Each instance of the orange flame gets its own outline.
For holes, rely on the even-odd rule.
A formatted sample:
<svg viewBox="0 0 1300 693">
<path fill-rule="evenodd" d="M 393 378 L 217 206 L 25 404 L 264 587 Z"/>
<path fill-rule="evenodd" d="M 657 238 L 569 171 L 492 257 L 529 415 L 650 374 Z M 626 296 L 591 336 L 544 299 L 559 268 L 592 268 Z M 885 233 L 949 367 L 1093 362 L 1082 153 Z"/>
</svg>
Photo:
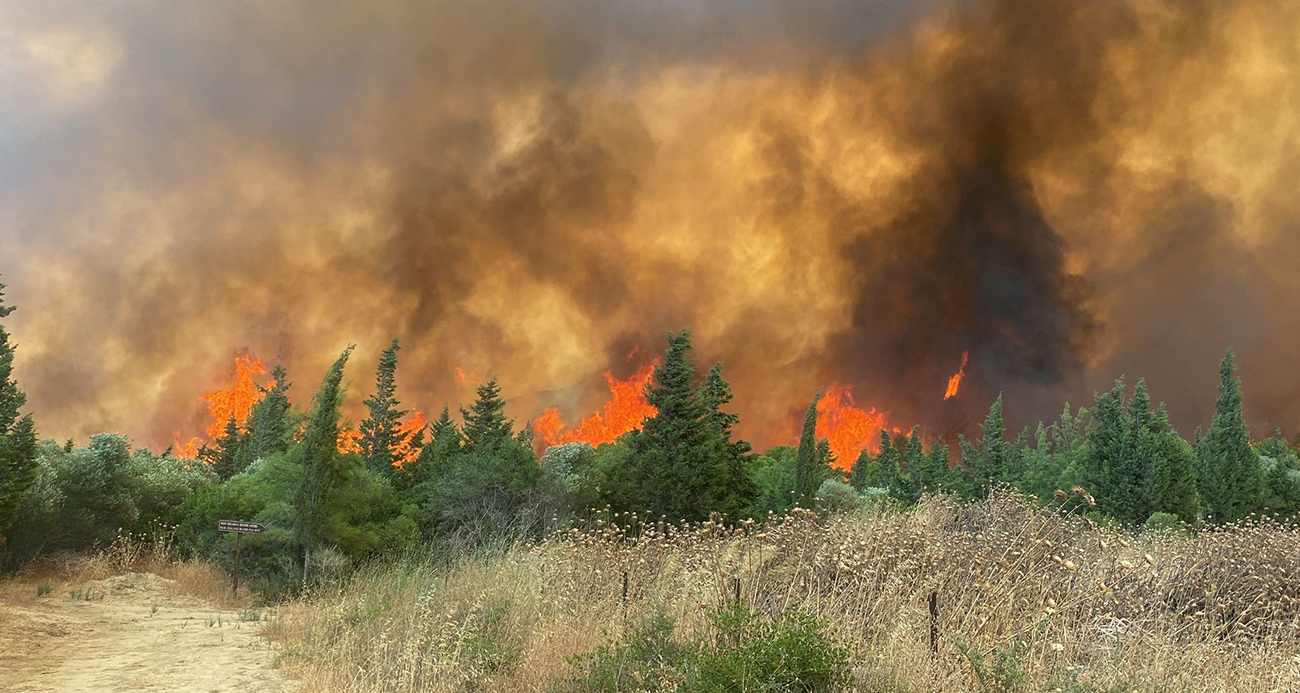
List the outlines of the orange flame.
<svg viewBox="0 0 1300 693">
<path fill-rule="evenodd" d="M 266 373 L 266 368 L 262 361 L 253 355 L 245 354 L 235 358 L 235 381 L 229 388 L 206 393 L 200 397 L 206 404 L 212 419 L 205 431 L 208 441 L 214 441 L 223 434 L 232 415 L 239 426 L 245 424 L 253 406 L 264 396 L 254 377 Z M 180 442 L 178 433 L 173 450 L 174 454 L 185 458 L 194 459 L 204 442 L 201 437 L 193 437 L 184 442 Z M 273 380 L 267 386 L 273 386 Z"/>
<path fill-rule="evenodd" d="M 353 428 L 341 428 L 338 433 L 336 441 L 336 449 L 340 454 L 361 453 L 361 433 L 357 430 Z"/>
<path fill-rule="evenodd" d="M 944 397 L 944 400 L 948 400 L 958 395 L 960 391 L 961 384 L 964 377 L 964 372 L 968 362 L 969 352 L 967 351 L 962 353 L 960 365 L 958 371 L 952 375 L 949 379 Z"/>
<path fill-rule="evenodd" d="M 885 428 L 888 415 L 873 408 L 863 409 L 856 407 L 849 387 L 836 385 L 828 388 L 819 402 L 816 427 L 816 437 L 828 439 L 831 451 L 835 458 L 834 466 L 848 472 L 862 450 L 878 448 L 881 430 Z"/>
<path fill-rule="evenodd" d="M 396 447 L 394 457 L 394 466 L 399 467 L 415 461 L 421 450 L 413 446 L 414 440 L 418 433 L 422 431 L 427 427 L 429 422 L 427 416 L 419 410 L 413 410 L 403 422 L 399 425 L 398 430 L 399 441 Z"/>
<path fill-rule="evenodd" d="M 467 387 L 466 375 L 461 366 L 457 365 L 455 368 L 456 379 L 460 387 Z"/>
<path fill-rule="evenodd" d="M 615 441 L 620 436 L 632 430 L 640 428 L 644 420 L 655 415 L 657 410 L 647 402 L 645 395 L 645 387 L 652 377 L 655 364 L 650 362 L 626 380 L 618 380 L 608 371 L 604 376 L 612 397 L 601 410 L 569 427 L 563 422 L 558 409 L 554 407 L 548 409 L 533 421 L 533 433 L 543 448 L 573 442 L 585 442 L 594 446 Z"/>
</svg>

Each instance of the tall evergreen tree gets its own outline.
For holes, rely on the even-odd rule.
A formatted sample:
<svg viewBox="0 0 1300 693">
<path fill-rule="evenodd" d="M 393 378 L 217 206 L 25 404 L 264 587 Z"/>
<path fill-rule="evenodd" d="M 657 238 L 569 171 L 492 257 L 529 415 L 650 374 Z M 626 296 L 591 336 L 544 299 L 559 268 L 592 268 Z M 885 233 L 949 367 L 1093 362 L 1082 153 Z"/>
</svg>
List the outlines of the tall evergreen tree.
<svg viewBox="0 0 1300 693">
<path fill-rule="evenodd" d="M 228 420 L 222 436 L 216 442 L 217 448 L 212 469 L 219 479 L 226 480 L 243 471 L 243 464 L 248 460 L 248 456 L 243 452 L 247 445 L 246 437 L 239 427 L 233 414 Z"/>
<path fill-rule="evenodd" d="M 451 418 L 448 407 L 444 406 L 440 416 L 430 426 L 428 440 L 421 449 L 416 463 L 415 476 L 418 481 L 437 480 L 448 470 L 453 456 L 461 451 L 463 440 L 461 433 Z"/>
<path fill-rule="evenodd" d="M 1134 504 L 1141 485 L 1131 483 L 1130 467 L 1135 464 L 1136 452 L 1133 446 L 1134 439 L 1131 420 L 1124 411 L 1124 382 L 1121 377 L 1109 392 L 1096 394 L 1096 405 L 1093 411 L 1094 428 L 1088 435 L 1089 451 L 1078 481 L 1097 501 L 1099 510 L 1124 522 L 1133 523 Z"/>
<path fill-rule="evenodd" d="M 795 504 L 800 507 L 811 507 L 819 486 L 824 479 L 827 471 L 817 450 L 818 441 L 816 433 L 816 425 L 818 414 L 818 405 L 823 393 L 819 391 L 812 400 L 807 411 L 799 443 L 796 467 Z"/>
<path fill-rule="evenodd" d="M 1006 470 L 1006 459 L 1009 446 L 1004 439 L 1005 429 L 1003 414 L 1003 397 L 1000 393 L 989 411 L 981 428 L 981 438 L 977 444 L 961 438 L 963 465 L 971 472 L 969 496 L 981 498 L 987 496 L 992 485 L 1002 481 Z"/>
<path fill-rule="evenodd" d="M 747 459 L 752 447 L 746 440 L 732 440 L 732 428 L 739 420 L 739 415 L 722 409 L 734 399 L 731 387 L 722 375 L 722 362 L 713 364 L 700 389 L 700 395 L 705 407 L 705 420 L 712 433 L 712 478 L 710 484 L 711 508 L 731 519 L 737 519 L 752 503 L 757 494 L 757 486 L 746 470 Z"/>
<path fill-rule="evenodd" d="M 1263 495 L 1263 476 L 1259 458 L 1252 447 L 1242 411 L 1241 383 L 1237 376 L 1233 351 L 1229 349 L 1221 363 L 1219 392 L 1211 425 L 1198 449 L 1201 498 L 1212 521 L 1220 523 L 1236 522 L 1261 506 Z"/>
<path fill-rule="evenodd" d="M 667 336 L 668 346 L 662 363 L 655 368 L 653 381 L 646 385 L 646 398 L 658 413 L 645 421 L 642 429 L 631 434 L 630 476 L 623 480 L 623 486 L 634 485 L 634 491 L 652 513 L 675 519 L 699 520 L 707 517 L 713 473 L 714 428 L 707 418 L 709 411 L 694 383 L 696 369 L 691 354 L 690 329 Z"/>
<path fill-rule="evenodd" d="M 290 413 L 291 405 L 288 398 L 288 392 L 291 386 L 283 363 L 278 361 L 272 371 L 273 382 L 269 387 L 263 389 L 263 397 L 252 408 L 246 423 L 248 442 L 245 448 L 251 461 L 263 458 L 275 453 L 287 451 L 292 441 L 293 426 Z"/>
<path fill-rule="evenodd" d="M 910 504 L 917 502 L 924 490 L 924 480 L 922 476 L 923 461 L 925 456 L 920 435 L 920 426 L 916 425 L 906 440 L 900 453 L 895 456 L 899 463 L 894 482 L 889 493 L 902 502 Z"/>
<path fill-rule="evenodd" d="M 1149 456 L 1151 466 L 1148 483 L 1149 511 L 1173 514 L 1189 524 L 1196 522 L 1199 516 L 1200 506 L 1196 476 L 1196 455 L 1191 445 L 1180 437 L 1169 424 L 1166 408 L 1162 405 L 1154 415 L 1149 426 L 1142 433 L 1142 439 L 1138 446 L 1140 454 Z"/>
<path fill-rule="evenodd" d="M 6 328 L 0 323 L 0 541 L 15 520 L 21 498 L 36 477 L 37 444 L 35 426 L 30 414 L 20 417 L 19 412 L 26 402 L 26 397 L 13 378 L 14 345 L 10 344 L 10 336 Z M 0 319 L 8 317 L 16 308 L 4 304 L 4 285 L 0 283 Z"/>
<path fill-rule="evenodd" d="M 506 417 L 504 412 L 505 402 L 500 393 L 500 388 L 496 377 L 477 388 L 477 398 L 469 410 L 461 409 L 462 415 L 465 422 L 464 433 L 464 448 L 468 451 L 482 450 L 486 452 L 496 451 L 503 444 L 513 438 L 513 422 Z"/>
<path fill-rule="evenodd" d="M 360 443 L 362 455 L 368 467 L 383 474 L 393 473 L 394 451 L 401 442 L 399 428 L 401 419 L 407 412 L 398 408 L 399 402 L 396 397 L 395 373 L 398 361 L 399 341 L 395 338 L 391 344 L 382 354 L 377 368 L 375 393 L 364 402 L 369 414 L 368 418 L 362 422 L 360 429 L 361 437 Z"/>
<path fill-rule="evenodd" d="M 349 345 L 327 373 L 319 389 L 313 398 L 313 405 L 303 437 L 290 451 L 290 461 L 300 467 L 302 476 L 294 506 L 294 541 L 301 554 L 303 583 L 307 583 L 312 553 L 326 527 L 329 496 L 332 489 L 347 472 L 339 462 L 338 443 L 340 410 L 343 397 L 342 377 L 344 369 L 355 346 Z"/>
</svg>

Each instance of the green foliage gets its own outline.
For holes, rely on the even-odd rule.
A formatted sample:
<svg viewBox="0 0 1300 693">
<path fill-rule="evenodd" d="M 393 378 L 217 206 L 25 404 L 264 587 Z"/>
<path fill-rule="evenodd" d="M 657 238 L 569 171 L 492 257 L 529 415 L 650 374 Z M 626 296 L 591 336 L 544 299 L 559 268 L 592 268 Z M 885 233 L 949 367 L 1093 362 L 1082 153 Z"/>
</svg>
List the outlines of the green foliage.
<svg viewBox="0 0 1300 693">
<path fill-rule="evenodd" d="M 354 347 L 349 345 L 329 370 L 313 400 L 313 408 L 302 439 L 288 453 L 289 463 L 302 469 L 296 494 L 292 522 L 295 543 L 302 555 L 301 567 L 304 584 L 309 580 L 310 551 L 317 546 L 329 520 L 329 492 L 349 474 L 348 457 L 340 455 L 337 449 L 339 433 L 339 410 L 343 396 L 342 383 L 343 370 Z"/>
<path fill-rule="evenodd" d="M 228 420 L 222 436 L 218 439 L 212 469 L 219 479 L 228 479 L 241 471 L 250 461 L 249 456 L 245 451 L 247 438 L 240 429 L 233 414 Z"/>
<path fill-rule="evenodd" d="M 1177 515 L 1165 512 L 1155 512 L 1148 518 L 1144 524 L 1144 529 L 1149 532 L 1158 533 L 1180 532 L 1186 529 L 1187 526 L 1182 518 Z"/>
<path fill-rule="evenodd" d="M 1008 447 L 1004 439 L 1005 431 L 1003 415 L 1003 397 L 1000 393 L 989 411 L 981 428 L 981 436 L 978 443 L 960 440 L 962 451 L 962 464 L 970 473 L 969 485 L 963 495 L 979 498 L 987 496 L 992 484 L 1004 480 Z"/>
<path fill-rule="evenodd" d="M 980 686 L 980 690 L 989 693 L 1015 693 L 1026 690 L 1028 685 L 1028 677 L 1024 670 L 1021 660 L 1026 648 L 1025 642 L 1017 642 L 1008 648 L 999 648 L 993 653 L 992 662 L 988 655 L 977 650 L 960 640 L 954 640 L 955 644 L 972 666 Z"/>
<path fill-rule="evenodd" d="M 273 385 L 262 390 L 263 396 L 251 409 L 246 425 L 248 442 L 244 449 L 247 458 L 237 466 L 240 471 L 247 468 L 249 463 L 276 453 L 287 452 L 292 442 L 293 423 L 288 392 L 291 386 L 283 364 L 278 362 L 272 370 Z"/>
<path fill-rule="evenodd" d="M 823 621 L 798 611 L 765 616 L 742 602 L 713 611 L 708 615 L 712 628 L 708 638 L 686 642 L 674 636 L 674 623 L 661 609 L 618 641 L 574 660 L 577 671 L 572 679 L 558 688 L 562 691 L 602 692 L 680 690 L 708 693 L 739 691 L 771 693 L 826 693 L 851 690 L 854 683 L 851 653 L 833 637 Z"/>
<path fill-rule="evenodd" d="M 819 391 L 814 397 L 806 413 L 799 443 L 796 465 L 796 480 L 794 494 L 795 505 L 806 507 L 811 505 L 818 487 L 827 474 L 826 466 L 817 451 L 816 423 L 818 414 L 817 407 L 823 393 Z"/>
<path fill-rule="evenodd" d="M 815 495 L 818 507 L 827 512 L 836 513 L 857 511 L 861 506 L 861 498 L 857 490 L 849 484 L 841 480 L 835 479 L 826 479 L 820 486 Z"/>
<path fill-rule="evenodd" d="M 1210 429 L 1197 448 L 1199 461 L 1198 476 L 1200 491 L 1209 519 L 1217 523 L 1238 521 L 1261 506 L 1264 494 L 1264 477 L 1259 458 L 1251 446 L 1242 410 L 1241 383 L 1237 376 L 1233 352 L 1229 348 L 1221 364 L 1219 393 Z"/>
<path fill-rule="evenodd" d="M 460 431 L 450 416 L 449 407 L 444 406 L 439 418 L 430 425 L 430 437 L 421 449 L 411 473 L 417 483 L 435 479 L 446 473 L 452 458 L 462 450 L 464 439 Z"/>
<path fill-rule="evenodd" d="M 395 338 L 391 344 L 382 354 L 377 368 L 375 393 L 364 401 L 370 416 L 360 425 L 360 441 L 361 453 L 367 466 L 374 471 L 385 474 L 392 474 L 395 448 L 400 441 L 399 427 L 401 419 L 407 412 L 398 408 L 399 403 L 396 397 L 395 373 L 398 361 L 399 341 Z"/>
<path fill-rule="evenodd" d="M 767 453 L 750 458 L 748 465 L 749 476 L 754 480 L 756 487 L 756 495 L 751 504 L 749 515 L 756 518 L 766 517 L 770 512 L 778 515 L 785 514 L 793 507 L 795 494 L 797 449 L 789 446 L 778 446 L 770 449 Z"/>
<path fill-rule="evenodd" d="M 8 331 L 0 323 L 0 543 L 4 540 L 9 529 L 17 517 L 24 493 L 35 479 L 37 471 L 37 441 L 34 423 L 30 415 L 20 417 L 19 413 L 27 398 L 12 378 L 14 351 Z M 4 304 L 4 285 L 0 283 L 0 319 L 8 317 L 16 308 Z"/>
<path fill-rule="evenodd" d="M 469 410 L 462 409 L 462 416 L 465 422 L 464 433 L 464 448 L 469 451 L 480 450 L 491 453 L 513 439 L 513 422 L 504 415 L 505 400 L 501 397 L 498 381 L 494 378 L 477 388 L 477 398 Z"/>
<path fill-rule="evenodd" d="M 730 427 L 738 419 L 721 408 L 731 400 L 730 386 L 722 378 L 719 364 L 698 388 L 689 330 L 667 335 L 668 347 L 662 363 L 655 368 L 654 380 L 646 386 L 646 398 L 658 413 L 645 421 L 641 429 L 630 433 L 617 443 L 630 449 L 623 469 L 609 469 L 606 494 L 610 506 L 622 511 L 644 511 L 673 520 L 702 520 L 715 510 L 734 516 L 745 513 L 758 489 L 746 473 L 747 442 L 731 440 Z"/>
</svg>

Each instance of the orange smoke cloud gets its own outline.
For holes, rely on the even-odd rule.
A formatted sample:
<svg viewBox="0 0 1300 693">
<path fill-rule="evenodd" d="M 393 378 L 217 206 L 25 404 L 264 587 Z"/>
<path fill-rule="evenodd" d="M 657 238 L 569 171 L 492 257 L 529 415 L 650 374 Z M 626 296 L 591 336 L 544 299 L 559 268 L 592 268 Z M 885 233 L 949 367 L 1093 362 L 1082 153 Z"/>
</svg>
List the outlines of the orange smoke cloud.
<svg viewBox="0 0 1300 693">
<path fill-rule="evenodd" d="M 962 381 L 965 375 L 965 369 L 968 362 L 969 352 L 963 352 L 961 358 L 959 369 L 949 379 L 944 397 L 945 401 L 951 399 L 959 394 Z"/>
<path fill-rule="evenodd" d="M 634 429 L 639 429 L 645 419 L 656 415 L 656 410 L 645 398 L 645 388 L 653 376 L 655 364 L 651 363 L 644 366 L 629 378 L 625 380 L 618 380 L 608 371 L 604 376 L 612 397 L 601 410 L 583 419 L 571 427 L 565 425 L 557 408 L 551 407 L 533 421 L 533 433 L 543 448 L 573 442 L 585 442 L 595 446 L 615 441 L 618 437 Z"/>
</svg>

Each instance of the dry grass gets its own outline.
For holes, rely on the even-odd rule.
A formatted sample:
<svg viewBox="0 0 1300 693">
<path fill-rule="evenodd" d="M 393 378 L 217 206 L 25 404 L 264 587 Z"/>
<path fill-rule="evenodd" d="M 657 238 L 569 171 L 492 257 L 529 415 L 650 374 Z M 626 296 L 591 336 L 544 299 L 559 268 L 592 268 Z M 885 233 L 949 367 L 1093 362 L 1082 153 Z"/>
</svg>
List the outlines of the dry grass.
<svg viewBox="0 0 1300 693">
<path fill-rule="evenodd" d="M 727 529 L 711 523 L 659 532 L 630 520 L 631 531 L 609 524 L 556 536 L 538 546 L 518 546 L 443 569 L 428 565 L 377 566 L 284 610 L 269 630 L 309 691 L 538 691 L 571 674 L 568 658 L 593 649 L 623 631 L 622 575 L 628 574 L 627 623 L 661 605 L 677 618 L 681 632 L 701 629 L 703 609 L 723 603 L 738 578 L 745 597 L 763 610 L 803 609 L 827 618 L 859 655 L 858 676 L 865 691 L 961 691 L 982 689 L 960 644 L 980 653 L 1016 650 L 1016 666 L 1027 678 L 1026 690 L 1091 690 L 1060 683 L 1069 679 L 1116 690 L 1259 692 L 1300 690 L 1300 531 L 1263 521 L 1200 533 L 1195 537 L 1129 535 L 1095 528 L 1076 516 L 1040 509 L 1013 495 L 999 495 L 982 504 L 965 507 L 933 497 L 908 513 L 824 519 L 803 512 L 759 526 Z M 938 593 L 940 642 L 937 655 L 930 654 L 927 597 Z"/>
<path fill-rule="evenodd" d="M 167 590 L 173 596 L 199 598 L 217 607 L 231 609 L 248 607 L 253 601 L 246 587 L 241 585 L 239 595 L 231 591 L 231 577 L 208 563 L 193 560 L 179 561 L 174 553 L 172 528 L 162 527 L 150 533 L 142 534 L 119 533 L 107 548 L 91 553 L 55 555 L 29 564 L 13 577 L 0 582 L 0 598 L 14 603 L 36 595 L 38 587 L 49 586 L 49 594 L 61 595 L 86 583 L 129 573 L 155 574 L 169 580 Z"/>
</svg>

